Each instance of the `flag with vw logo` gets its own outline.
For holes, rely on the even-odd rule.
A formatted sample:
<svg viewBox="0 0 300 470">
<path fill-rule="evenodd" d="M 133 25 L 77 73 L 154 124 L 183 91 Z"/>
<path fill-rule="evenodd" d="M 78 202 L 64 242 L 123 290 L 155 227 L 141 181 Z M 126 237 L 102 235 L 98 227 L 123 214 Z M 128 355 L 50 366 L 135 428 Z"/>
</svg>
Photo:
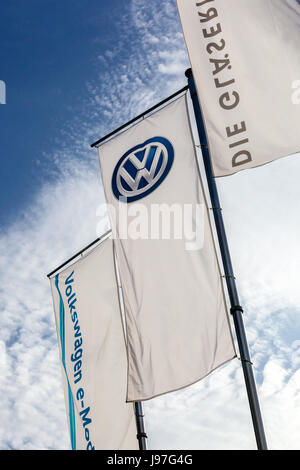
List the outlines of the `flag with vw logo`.
<svg viewBox="0 0 300 470">
<path fill-rule="evenodd" d="M 123 449 L 138 449 L 134 409 L 132 404 L 126 403 L 127 366 L 125 342 L 118 297 L 118 291 L 115 273 L 112 239 L 107 239 L 69 267 L 50 279 L 52 292 L 62 369 L 67 417 L 71 440 L 72 450 Z"/>
<path fill-rule="evenodd" d="M 187 110 L 186 96 L 182 96 L 147 118 L 100 146 L 99 155 L 102 177 L 115 244 L 117 263 L 123 292 L 127 337 L 128 376 L 127 401 L 145 400 L 192 384 L 231 359 L 236 355 L 225 305 L 222 282 L 212 235 L 208 212 L 198 170 Z"/>
<path fill-rule="evenodd" d="M 277 159 L 300 152 L 300 58 L 299 49 L 300 27 L 300 0 L 176 0 L 180 18 L 205 124 L 211 154 L 214 176 L 219 177 L 229 175 L 239 171 L 263 165 Z"/>
</svg>

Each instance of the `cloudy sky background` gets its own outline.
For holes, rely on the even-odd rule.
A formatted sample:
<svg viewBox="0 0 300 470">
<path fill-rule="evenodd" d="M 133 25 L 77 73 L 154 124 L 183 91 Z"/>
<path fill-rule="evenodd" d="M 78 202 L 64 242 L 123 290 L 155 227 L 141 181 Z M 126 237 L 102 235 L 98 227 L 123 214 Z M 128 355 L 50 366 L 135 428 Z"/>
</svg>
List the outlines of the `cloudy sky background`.
<svg viewBox="0 0 300 470">
<path fill-rule="evenodd" d="M 7 89 L 7 105 L 1 105 L 2 171 L 0 247 L 0 383 L 1 405 L 0 449 L 70 449 L 50 287 L 46 274 L 97 237 L 100 219 L 96 210 L 104 200 L 96 151 L 89 148 L 90 143 L 187 84 L 183 73 L 189 64 L 174 1 L 113 0 L 108 7 L 100 2 L 72 2 L 44 1 L 42 17 L 40 2 L 29 0 L 22 11 L 20 0 L 12 2 L 4 10 L 7 32 L 2 58 Z M 300 155 L 282 159 L 265 166 L 218 180 L 218 184 L 239 292 L 245 311 L 244 318 L 259 394 L 269 449 L 300 449 L 300 278 L 299 245 L 300 236 L 299 187 Z M 150 449 L 256 449 L 240 361 L 236 359 L 218 370 L 201 382 L 184 390 L 151 400 L 144 405 Z M 51 48 L 40 50 L 39 39 L 44 40 L 43 20 L 50 19 Z M 12 54 L 18 59 L 22 41 L 28 44 L 27 56 L 10 77 L 9 70 L 16 66 L 11 59 Z"/>
</svg>

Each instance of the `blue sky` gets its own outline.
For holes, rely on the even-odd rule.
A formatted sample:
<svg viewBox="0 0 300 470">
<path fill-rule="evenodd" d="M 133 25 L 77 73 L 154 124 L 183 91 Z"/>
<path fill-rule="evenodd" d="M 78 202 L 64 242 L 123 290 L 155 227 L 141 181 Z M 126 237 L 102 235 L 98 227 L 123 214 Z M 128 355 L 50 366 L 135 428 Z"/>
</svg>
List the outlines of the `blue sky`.
<svg viewBox="0 0 300 470">
<path fill-rule="evenodd" d="M 97 236 L 99 204 L 104 201 L 96 151 L 89 148 L 90 143 L 133 117 L 186 84 L 184 73 L 189 64 L 174 1 L 113 0 L 108 3 L 96 1 L 17 0 L 3 3 L 1 7 L 0 49 L 1 57 L 0 79 L 7 83 L 7 104 L 0 106 L 0 135 L 2 158 L 0 212 L 0 393 L 2 398 L 0 436 L 0 449 L 65 449 L 70 448 L 50 288 L 46 274 Z M 240 294 L 245 311 L 244 317 L 255 371 L 269 446 L 274 449 L 299 449 L 300 424 L 297 418 L 300 405 L 300 336 L 299 241 L 300 235 L 299 188 L 300 158 L 293 156 L 217 181 Z M 236 359 L 200 383 L 144 404 L 151 448 L 256 449 L 240 364 Z"/>
<path fill-rule="evenodd" d="M 103 7 L 99 1 L 91 0 L 86 3 L 78 0 L 60 2 L 51 0 L 19 1 L 4 3 L 1 8 L 1 28 L 0 32 L 1 50 L 1 79 L 6 82 L 7 105 L 0 108 L 1 117 L 2 167 L 2 190 L 0 203 L 1 225 L 12 218 L 16 213 L 38 189 L 43 178 L 49 178 L 47 171 L 53 169 L 53 163 L 50 158 L 45 158 L 55 147 L 57 140 L 65 140 L 68 144 L 68 135 L 62 136 L 62 132 L 75 115 L 82 113 L 81 100 L 88 97 L 87 82 L 97 80 L 97 57 L 102 53 L 115 47 L 118 34 L 118 18 L 127 3 L 120 0 L 112 0 L 107 8 Z M 94 101 L 84 119 L 88 121 L 88 115 L 97 114 L 94 125 L 103 120 L 99 107 Z"/>
</svg>

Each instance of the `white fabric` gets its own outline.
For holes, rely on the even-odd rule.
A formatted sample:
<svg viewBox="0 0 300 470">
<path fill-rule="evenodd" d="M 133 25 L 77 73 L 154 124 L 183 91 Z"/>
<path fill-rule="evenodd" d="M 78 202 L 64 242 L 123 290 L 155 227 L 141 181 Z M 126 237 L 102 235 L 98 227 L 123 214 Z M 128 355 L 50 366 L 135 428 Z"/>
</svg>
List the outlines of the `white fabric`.
<svg viewBox="0 0 300 470">
<path fill-rule="evenodd" d="M 127 334 L 128 376 L 127 401 L 143 400 L 190 385 L 235 356 L 235 351 L 224 301 L 222 282 L 218 264 L 206 205 L 197 167 L 194 144 L 192 140 L 185 95 L 99 147 L 99 157 L 103 183 L 113 231 L 121 236 L 114 240 L 124 299 Z M 148 139 L 156 140 L 159 136 L 169 140 L 174 150 L 174 160 L 168 174 L 158 187 L 144 197 L 132 202 L 119 202 L 113 191 L 113 177 L 115 168 L 120 160 L 129 150 L 138 146 L 142 149 Z M 158 239 L 125 237 L 124 222 L 130 227 L 136 221 L 135 212 L 153 209 L 156 204 L 178 204 L 181 208 L 185 204 L 202 205 L 203 211 L 200 230 L 204 231 L 204 245 L 199 249 L 191 249 L 185 238 Z M 139 168 L 135 181 L 131 181 L 123 170 L 123 175 L 132 188 L 132 194 L 139 194 L 143 191 L 135 184 L 143 174 L 148 179 L 142 164 L 132 157 L 132 161 Z M 120 213 L 127 210 L 128 214 L 119 220 Z M 149 172 L 154 172 L 156 162 Z"/>
<path fill-rule="evenodd" d="M 299 51 L 300 29 L 300 0 L 294 0 L 185 0 L 177 0 L 179 13 L 207 133 L 215 177 L 230 175 L 241 170 L 262 165 L 279 158 L 300 152 L 300 56 Z"/>
<path fill-rule="evenodd" d="M 82 258 L 50 280 L 53 299 L 63 376 L 67 414 L 71 438 L 72 448 L 77 450 L 104 449 L 138 449 L 134 409 L 132 404 L 126 403 L 127 363 L 124 335 L 119 304 L 114 262 L 112 240 L 108 238 Z"/>
</svg>

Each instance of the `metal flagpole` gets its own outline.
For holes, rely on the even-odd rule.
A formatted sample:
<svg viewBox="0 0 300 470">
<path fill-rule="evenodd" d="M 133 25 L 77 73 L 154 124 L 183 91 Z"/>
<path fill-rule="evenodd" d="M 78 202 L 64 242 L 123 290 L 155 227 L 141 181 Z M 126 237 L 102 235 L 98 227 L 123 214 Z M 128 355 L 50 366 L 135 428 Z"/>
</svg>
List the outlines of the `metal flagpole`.
<svg viewBox="0 0 300 470">
<path fill-rule="evenodd" d="M 136 419 L 137 433 L 137 437 L 139 444 L 139 450 L 147 450 L 147 435 L 145 431 L 144 421 L 144 417 L 142 403 L 140 402 L 134 402 L 135 413 Z"/>
<path fill-rule="evenodd" d="M 233 317 L 243 371 L 253 423 L 258 450 L 267 450 L 267 446 L 257 392 L 244 326 L 242 316 L 243 310 L 240 305 L 231 259 L 225 229 L 218 194 L 216 183 L 213 175 L 211 162 L 206 133 L 201 110 L 193 77 L 192 70 L 188 69 L 185 73 L 187 78 L 193 106 L 202 152 L 206 175 L 212 206 L 223 265 L 228 292 L 231 306 L 230 311 Z"/>
</svg>

